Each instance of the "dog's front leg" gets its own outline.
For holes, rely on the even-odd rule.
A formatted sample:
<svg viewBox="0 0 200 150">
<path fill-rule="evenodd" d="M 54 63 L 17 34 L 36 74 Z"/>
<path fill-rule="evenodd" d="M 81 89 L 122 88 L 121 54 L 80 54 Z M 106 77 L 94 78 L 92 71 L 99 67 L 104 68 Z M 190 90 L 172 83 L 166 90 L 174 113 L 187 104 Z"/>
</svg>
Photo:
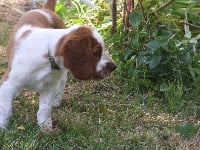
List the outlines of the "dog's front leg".
<svg viewBox="0 0 200 150">
<path fill-rule="evenodd" d="M 67 79 L 67 73 L 64 73 L 60 80 L 59 81 L 57 85 L 57 92 L 52 103 L 53 107 L 57 107 L 61 105 L 59 104 L 61 104 L 64 91 L 65 86 Z"/>
<path fill-rule="evenodd" d="M 40 127 L 41 131 L 46 132 L 51 132 L 52 130 L 52 121 L 51 117 L 52 103 L 53 98 L 55 93 L 54 92 L 53 93 L 54 89 L 50 89 L 46 90 L 42 90 L 44 91 L 40 92 L 39 105 L 39 109 L 37 113 L 37 118 L 38 124 Z"/>
<path fill-rule="evenodd" d="M 6 79 L 8 80 L 4 80 L 0 86 L 0 128 L 6 128 L 7 125 L 12 114 L 12 100 L 13 98 L 16 94 L 19 88 L 17 88 L 19 87 L 15 84 L 18 83 L 11 79 Z"/>
</svg>

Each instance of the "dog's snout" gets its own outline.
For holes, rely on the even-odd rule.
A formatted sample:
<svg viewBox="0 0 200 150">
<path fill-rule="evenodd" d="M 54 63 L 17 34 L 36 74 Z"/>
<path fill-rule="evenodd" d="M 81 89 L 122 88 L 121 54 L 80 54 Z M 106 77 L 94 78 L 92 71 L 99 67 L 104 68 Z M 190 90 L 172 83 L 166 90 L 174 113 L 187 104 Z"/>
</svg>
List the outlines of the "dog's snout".
<svg viewBox="0 0 200 150">
<path fill-rule="evenodd" d="M 114 71 L 117 67 L 117 65 L 113 63 L 112 67 L 111 65 L 111 70 Z"/>
<path fill-rule="evenodd" d="M 115 63 L 113 62 L 109 62 L 108 64 L 107 62 L 107 67 L 109 68 L 107 68 L 109 71 L 110 72 L 114 71 L 117 67 Z"/>
</svg>

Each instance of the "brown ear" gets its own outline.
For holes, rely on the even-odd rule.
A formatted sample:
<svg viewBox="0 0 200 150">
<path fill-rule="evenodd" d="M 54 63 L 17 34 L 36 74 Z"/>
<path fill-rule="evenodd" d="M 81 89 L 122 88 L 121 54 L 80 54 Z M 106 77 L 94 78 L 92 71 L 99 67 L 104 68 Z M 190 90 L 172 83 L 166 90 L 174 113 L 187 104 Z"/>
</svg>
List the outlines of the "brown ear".
<svg viewBox="0 0 200 150">
<path fill-rule="evenodd" d="M 73 36 L 73 37 L 68 38 L 63 45 L 62 56 L 64 56 L 64 66 L 69 69 L 76 78 L 81 79 L 90 79 L 92 74 L 93 74 L 95 66 L 92 65 L 94 64 L 92 61 L 91 43 L 90 39 L 86 37 L 77 36 Z"/>
</svg>

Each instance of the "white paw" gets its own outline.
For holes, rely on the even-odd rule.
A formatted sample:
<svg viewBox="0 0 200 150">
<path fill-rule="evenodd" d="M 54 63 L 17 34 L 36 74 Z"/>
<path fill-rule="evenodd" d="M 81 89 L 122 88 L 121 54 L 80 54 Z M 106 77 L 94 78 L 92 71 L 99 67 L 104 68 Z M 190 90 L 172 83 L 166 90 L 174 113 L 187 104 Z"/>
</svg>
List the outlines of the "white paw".
<svg viewBox="0 0 200 150">
<path fill-rule="evenodd" d="M 58 96 L 55 97 L 52 103 L 52 106 L 55 107 L 59 107 L 60 106 L 62 101 L 62 97 L 58 95 Z"/>
<path fill-rule="evenodd" d="M 5 124 L 0 123 L 0 129 L 6 130 L 7 129 Z"/>
<path fill-rule="evenodd" d="M 46 133 L 52 133 L 53 132 L 53 128 L 51 127 L 40 127 L 40 131 Z"/>
</svg>

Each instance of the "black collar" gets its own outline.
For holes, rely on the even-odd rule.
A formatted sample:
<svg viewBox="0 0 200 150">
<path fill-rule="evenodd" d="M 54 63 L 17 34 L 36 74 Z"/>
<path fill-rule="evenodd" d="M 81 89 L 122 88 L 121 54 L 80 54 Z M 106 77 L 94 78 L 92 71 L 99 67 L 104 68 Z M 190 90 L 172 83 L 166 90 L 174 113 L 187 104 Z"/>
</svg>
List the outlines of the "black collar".
<svg viewBox="0 0 200 150">
<path fill-rule="evenodd" d="M 52 57 L 48 51 L 48 58 L 51 65 L 51 69 L 54 70 L 60 70 L 60 68 L 56 63 L 54 57 L 53 59 L 53 55 Z"/>
</svg>

